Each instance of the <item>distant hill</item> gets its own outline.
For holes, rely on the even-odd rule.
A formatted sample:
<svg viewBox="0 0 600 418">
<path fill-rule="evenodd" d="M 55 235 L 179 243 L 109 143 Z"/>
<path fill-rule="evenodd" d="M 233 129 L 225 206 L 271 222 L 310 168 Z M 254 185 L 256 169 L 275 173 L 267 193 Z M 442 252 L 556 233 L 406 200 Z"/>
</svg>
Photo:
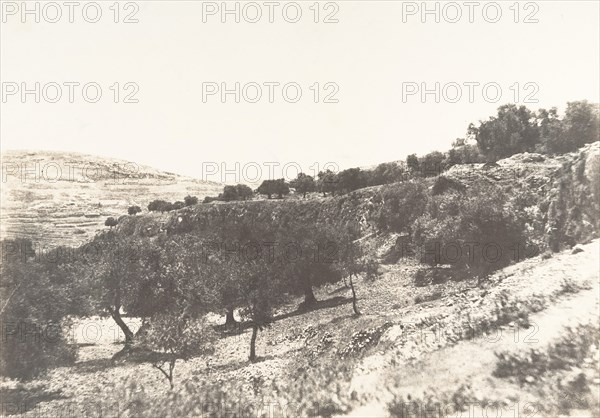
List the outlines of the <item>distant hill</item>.
<svg viewBox="0 0 600 418">
<path fill-rule="evenodd" d="M 127 207 L 138 204 L 146 213 L 148 203 L 153 200 L 182 201 L 186 195 L 198 196 L 200 202 L 206 195 L 215 195 L 222 191 L 223 185 L 183 176 L 121 160 L 74 153 L 50 152 L 6 151 L 1 154 L 2 168 L 0 214 L 0 236 L 4 238 L 27 237 L 40 244 L 50 248 L 60 245 L 78 245 L 92 238 L 97 231 L 103 227 L 107 216 L 119 217 L 127 214 Z"/>
</svg>

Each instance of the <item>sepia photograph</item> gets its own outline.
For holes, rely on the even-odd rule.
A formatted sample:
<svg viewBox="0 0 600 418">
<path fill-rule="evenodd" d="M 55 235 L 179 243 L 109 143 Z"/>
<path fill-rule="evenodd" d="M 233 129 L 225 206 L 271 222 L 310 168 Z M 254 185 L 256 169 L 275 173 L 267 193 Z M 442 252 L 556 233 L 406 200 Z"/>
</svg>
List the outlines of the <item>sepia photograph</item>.
<svg viewBox="0 0 600 418">
<path fill-rule="evenodd" d="M 600 418 L 600 0 L 403 1 L 399 0 L 0 0 L 0 418 Z"/>
</svg>

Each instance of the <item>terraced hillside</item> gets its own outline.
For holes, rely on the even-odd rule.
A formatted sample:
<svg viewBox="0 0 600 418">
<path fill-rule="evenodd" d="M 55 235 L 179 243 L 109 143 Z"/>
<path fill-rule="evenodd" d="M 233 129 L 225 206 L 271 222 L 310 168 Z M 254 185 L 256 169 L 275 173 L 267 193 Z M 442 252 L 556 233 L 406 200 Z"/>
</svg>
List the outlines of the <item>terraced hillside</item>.
<svg viewBox="0 0 600 418">
<path fill-rule="evenodd" d="M 172 201 L 182 200 L 188 193 L 201 199 L 207 195 L 213 195 L 222 190 L 222 185 L 190 178 L 121 160 L 70 153 L 9 151 L 2 154 L 2 167 L 0 233 L 2 237 L 30 237 L 34 242 L 50 247 L 61 245 L 78 245 L 92 238 L 99 229 L 104 228 L 104 222 L 108 216 L 118 217 L 126 214 L 128 206 L 139 205 L 145 212 L 148 202 L 157 199 Z"/>
</svg>

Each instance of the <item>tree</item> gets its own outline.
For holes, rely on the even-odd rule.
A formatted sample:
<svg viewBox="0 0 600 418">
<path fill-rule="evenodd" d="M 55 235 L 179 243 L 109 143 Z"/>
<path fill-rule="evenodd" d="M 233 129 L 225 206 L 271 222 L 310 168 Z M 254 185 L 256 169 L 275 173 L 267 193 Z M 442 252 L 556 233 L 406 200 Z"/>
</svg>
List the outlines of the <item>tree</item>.
<svg viewBox="0 0 600 418">
<path fill-rule="evenodd" d="M 133 342 L 134 335 L 132 331 L 123 319 L 121 312 L 123 308 L 130 314 L 135 314 L 131 306 L 136 303 L 136 299 L 142 295 L 139 269 L 143 264 L 139 262 L 141 252 L 140 248 L 144 248 L 143 244 L 138 245 L 132 238 L 124 238 L 118 234 L 111 231 L 99 236 L 94 241 L 83 246 L 81 250 L 83 254 L 90 254 L 84 260 L 76 274 L 82 277 L 87 284 L 87 295 L 95 313 L 101 316 L 110 315 L 123 332 L 127 347 Z"/>
<path fill-rule="evenodd" d="M 140 207 L 138 206 L 130 206 L 128 209 L 128 214 L 133 216 L 142 211 Z"/>
<path fill-rule="evenodd" d="M 268 195 L 268 199 L 272 199 L 272 195 L 276 193 L 275 188 L 275 181 L 273 180 L 264 180 L 261 184 L 257 189 L 258 194 Z"/>
<path fill-rule="evenodd" d="M 239 184 L 234 187 L 236 187 L 237 195 L 239 200 L 247 200 L 253 196 L 253 192 L 251 188 L 248 186 L 243 184 Z"/>
<path fill-rule="evenodd" d="M 419 160 L 415 153 L 410 155 L 408 155 L 406 159 L 406 163 L 407 167 L 413 174 L 418 172 L 419 170 Z"/>
<path fill-rule="evenodd" d="M 374 186 L 393 183 L 407 180 L 407 175 L 406 170 L 404 166 L 394 162 L 390 163 L 383 163 L 378 165 L 375 169 L 370 172 L 368 179 L 368 185 Z"/>
<path fill-rule="evenodd" d="M 171 210 L 177 210 L 181 209 L 186 206 L 184 202 L 180 201 L 177 201 L 173 203 L 171 207 Z"/>
<path fill-rule="evenodd" d="M 108 217 L 105 222 L 105 226 L 107 226 L 111 228 L 111 229 L 118 224 L 118 221 L 113 217 Z"/>
<path fill-rule="evenodd" d="M 433 151 L 418 159 L 419 161 L 419 167 L 420 175 L 424 177 L 433 177 L 437 176 L 443 172 L 446 167 L 445 163 L 446 159 L 446 155 L 444 153 L 437 151 Z"/>
<path fill-rule="evenodd" d="M 339 247 L 339 253 L 338 261 L 339 267 L 344 277 L 348 277 L 349 281 L 349 286 L 351 290 L 353 311 L 356 316 L 361 315 L 358 305 L 358 299 L 353 278 L 359 279 L 359 275 L 363 275 L 365 281 L 372 282 L 377 276 L 377 264 L 373 259 L 367 258 L 365 253 L 358 242 L 354 242 L 346 235 L 344 245 Z"/>
<path fill-rule="evenodd" d="M 536 145 L 539 141 L 539 131 L 534 114 L 524 106 L 517 107 L 515 104 L 500 106 L 496 117 L 491 117 L 486 121 L 480 122 L 480 126 L 476 127 L 472 124 L 469 126 L 468 135 L 476 140 L 480 151 L 487 157 L 494 160 L 505 158 L 517 153 L 529 151 L 533 151 Z"/>
<path fill-rule="evenodd" d="M 362 187 L 366 186 L 365 176 L 364 176 L 362 171 L 358 168 L 351 168 L 342 171 L 337 175 L 338 183 L 338 189 L 343 191 L 347 193 L 353 191 Z"/>
<path fill-rule="evenodd" d="M 350 235 L 342 228 L 334 228 L 328 225 L 314 224 L 309 225 L 297 222 L 291 222 L 279 231 L 275 241 L 287 243 L 281 258 L 281 271 L 286 283 L 285 287 L 291 294 L 304 294 L 304 300 L 299 307 L 300 311 L 313 308 L 317 303 L 313 290 L 314 286 L 340 281 L 341 276 L 336 264 L 338 260 L 340 248 L 346 245 L 346 237 Z"/>
<path fill-rule="evenodd" d="M 59 247 L 38 258 L 31 240 L 23 239 L 1 241 L 2 261 L 0 265 L 1 284 L 0 289 L 0 320 L 2 324 L 2 339 L 0 353 L 0 375 L 20 379 L 29 379 L 41 374 L 51 367 L 65 366 L 73 363 L 77 356 L 76 347 L 68 342 L 63 330 L 70 325 L 69 317 L 74 316 L 86 316 L 90 314 L 84 295 L 86 290 L 79 277 L 71 274 L 71 264 L 68 256 L 74 253 L 67 248 Z"/>
<path fill-rule="evenodd" d="M 139 341 L 139 345 L 152 352 L 151 359 L 152 365 L 162 373 L 168 381 L 171 389 L 174 389 L 174 370 L 178 359 L 186 361 L 194 355 L 205 351 L 209 351 L 209 347 L 215 339 L 215 334 L 211 327 L 202 320 L 193 319 L 185 315 L 175 313 L 159 314 L 151 319 L 149 328 Z"/>
<path fill-rule="evenodd" d="M 446 163 L 446 169 L 458 164 L 468 164 L 481 163 L 485 162 L 485 157 L 480 153 L 476 144 L 469 144 L 463 137 L 455 141 L 452 147 L 448 152 Z"/>
<path fill-rule="evenodd" d="M 233 201 L 238 200 L 239 196 L 238 195 L 238 190 L 236 186 L 231 185 L 228 185 L 224 186 L 223 192 L 220 196 L 222 201 Z"/>
<path fill-rule="evenodd" d="M 259 331 L 270 325 L 273 319 L 272 312 L 273 308 L 281 299 L 284 293 L 285 285 L 283 270 L 285 264 L 280 255 L 271 255 L 269 251 L 248 254 L 243 251 L 233 253 L 229 251 L 217 251 L 210 254 L 203 266 L 214 268 L 210 287 L 213 288 L 218 301 L 217 306 L 232 312 L 234 307 L 238 307 L 242 316 L 248 318 L 252 329 L 249 359 L 254 362 L 257 358 L 255 345 Z M 253 244 L 267 242 L 276 242 L 273 229 L 255 224 L 251 220 L 232 218 L 228 223 L 215 232 L 216 236 L 228 243 L 230 247 L 236 243 L 245 248 L 247 244 Z"/>
<path fill-rule="evenodd" d="M 290 186 L 295 189 L 296 193 L 301 193 L 305 199 L 308 192 L 312 192 L 316 189 L 316 185 L 313 177 L 309 175 L 303 173 L 299 173 L 296 179 L 295 179 L 290 182 Z"/>
<path fill-rule="evenodd" d="M 189 206 L 196 205 L 198 202 L 198 198 L 195 196 L 187 195 L 184 199 L 185 206 Z"/>
<path fill-rule="evenodd" d="M 460 193 L 448 193 L 432 196 L 429 210 L 413 222 L 413 241 L 417 249 L 421 262 L 433 265 L 448 264 L 456 271 L 468 273 L 473 276 L 485 277 L 492 271 L 505 266 L 514 260 L 515 248 L 526 248 L 527 238 L 524 220 L 520 219 L 515 207 L 501 186 L 493 183 L 478 183 Z"/>
<path fill-rule="evenodd" d="M 558 115 L 558 111 L 556 107 L 554 107 L 549 110 L 541 109 L 537 112 L 536 117 L 540 134 L 540 142 L 536 150 L 543 153 L 562 153 L 567 151 L 569 147 L 564 140 L 564 126 Z"/>
<path fill-rule="evenodd" d="M 284 195 L 289 194 L 289 186 L 283 178 L 282 179 L 272 180 L 264 180 L 258 188 L 257 192 L 261 194 L 266 194 L 270 200 L 273 194 L 277 194 L 278 198 L 282 199 Z"/>
<path fill-rule="evenodd" d="M 281 286 L 283 282 L 279 276 L 280 270 L 274 263 L 264 262 L 264 260 L 245 260 L 240 266 L 243 273 L 243 277 L 241 281 L 242 287 L 243 303 L 241 309 L 242 314 L 249 317 L 252 331 L 250 346 L 249 360 L 253 362 L 257 360 L 256 350 L 255 346 L 258 332 L 269 326 L 273 320 L 273 309 L 281 298 L 282 294 Z"/>
<path fill-rule="evenodd" d="M 563 143 L 561 148 L 567 152 L 577 149 L 588 143 L 594 142 L 600 140 L 599 117 L 600 105 L 596 104 L 591 104 L 586 101 L 577 101 L 575 102 L 569 102 L 562 122 L 563 124 L 564 138 Z"/>
<path fill-rule="evenodd" d="M 411 182 L 397 183 L 387 188 L 382 191 L 381 199 L 382 203 L 373 216 L 379 228 L 386 229 L 400 233 L 410 233 L 415 220 L 426 211 L 429 195 L 427 184 L 424 179 L 417 179 Z"/>
<path fill-rule="evenodd" d="M 336 190 L 338 190 L 338 180 L 337 175 L 328 169 L 324 173 L 323 171 L 319 172 L 318 177 L 317 184 L 317 188 L 319 192 L 323 193 L 324 198 L 328 192 L 331 196 L 335 195 Z"/>
<path fill-rule="evenodd" d="M 170 211 L 173 209 L 173 205 L 169 202 L 162 200 L 153 200 L 148 206 L 148 210 L 152 212 L 163 212 Z"/>
<path fill-rule="evenodd" d="M 283 195 L 288 195 L 290 192 L 289 186 L 287 182 L 282 178 L 274 181 L 274 193 L 276 193 L 277 194 L 279 199 L 283 199 Z"/>
</svg>

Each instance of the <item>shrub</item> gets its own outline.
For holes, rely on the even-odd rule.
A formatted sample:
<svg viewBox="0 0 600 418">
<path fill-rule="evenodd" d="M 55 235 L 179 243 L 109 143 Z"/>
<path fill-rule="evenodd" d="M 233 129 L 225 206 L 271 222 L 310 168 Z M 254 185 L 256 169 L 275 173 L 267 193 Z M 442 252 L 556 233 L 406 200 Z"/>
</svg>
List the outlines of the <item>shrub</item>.
<svg viewBox="0 0 600 418">
<path fill-rule="evenodd" d="M 599 329 L 597 324 L 589 323 L 567 328 L 559 340 L 550 345 L 545 349 L 532 349 L 527 352 L 513 352 L 507 351 L 496 353 L 497 361 L 494 376 L 503 378 L 510 377 L 515 377 L 520 384 L 530 383 L 543 374 L 553 370 L 567 370 L 580 367 L 586 363 L 586 358 L 591 358 L 597 351 Z M 586 385 L 593 383 L 589 380 Z"/>
</svg>

